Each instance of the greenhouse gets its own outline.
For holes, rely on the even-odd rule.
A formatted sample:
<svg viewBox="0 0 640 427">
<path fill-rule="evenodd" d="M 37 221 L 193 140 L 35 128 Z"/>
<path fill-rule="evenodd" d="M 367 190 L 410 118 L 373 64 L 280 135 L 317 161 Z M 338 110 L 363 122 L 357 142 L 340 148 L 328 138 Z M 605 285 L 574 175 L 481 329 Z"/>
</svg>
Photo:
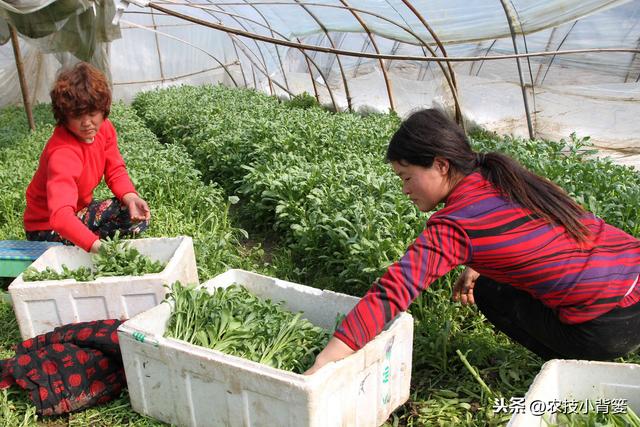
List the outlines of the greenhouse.
<svg viewBox="0 0 640 427">
<path fill-rule="evenodd" d="M 640 0 L 485 1 L 362 0 L 0 0 L 0 284 L 0 426 L 223 426 L 507 426 L 640 425 L 640 342 L 632 332 L 640 319 L 640 213 Z"/>
</svg>

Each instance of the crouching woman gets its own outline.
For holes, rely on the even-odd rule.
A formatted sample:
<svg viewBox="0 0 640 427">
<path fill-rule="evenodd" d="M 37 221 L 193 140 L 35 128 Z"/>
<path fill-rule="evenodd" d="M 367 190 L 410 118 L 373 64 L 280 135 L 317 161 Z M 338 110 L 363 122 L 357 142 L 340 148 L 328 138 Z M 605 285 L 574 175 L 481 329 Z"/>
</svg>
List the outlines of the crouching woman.
<svg viewBox="0 0 640 427">
<path fill-rule="evenodd" d="M 47 241 L 60 241 L 66 244 L 74 244 L 89 252 L 98 252 L 101 238 L 112 237 L 118 232 L 125 236 L 140 233 L 148 227 L 150 212 L 148 205 L 138 194 L 128 174 L 118 147 L 115 128 L 108 119 L 111 105 L 111 91 L 103 73 L 88 63 L 80 62 L 71 68 L 63 70 L 58 76 L 50 93 L 54 118 L 57 124 L 41 155 L 37 169 L 26 191 L 26 208 L 24 214 L 24 229 L 28 240 Z M 115 197 L 98 201 L 93 199 L 93 192 L 103 178 Z"/>
<path fill-rule="evenodd" d="M 565 358 L 604 360 L 620 357 L 640 347 L 640 241 L 583 209 L 555 184 L 529 171 L 503 153 L 474 153 L 461 128 L 437 110 L 422 110 L 411 115 L 395 133 L 388 147 L 387 159 L 402 181 L 403 191 L 421 211 L 429 212 L 443 202 L 444 206 L 430 217 L 424 230 L 401 259 L 391 266 L 346 317 L 307 373 L 312 373 L 327 363 L 338 360 L 361 348 L 378 334 L 398 313 L 407 309 L 413 300 L 435 280 L 461 264 L 467 267 L 454 285 L 453 299 L 464 304 L 474 304 L 496 328 L 544 359 Z"/>
</svg>

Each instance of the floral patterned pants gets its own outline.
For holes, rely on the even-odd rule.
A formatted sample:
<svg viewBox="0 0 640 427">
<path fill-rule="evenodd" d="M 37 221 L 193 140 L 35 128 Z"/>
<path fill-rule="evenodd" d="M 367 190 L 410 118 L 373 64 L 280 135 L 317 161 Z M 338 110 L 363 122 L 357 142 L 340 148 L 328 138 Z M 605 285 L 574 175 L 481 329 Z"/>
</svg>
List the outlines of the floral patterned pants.
<svg viewBox="0 0 640 427">
<path fill-rule="evenodd" d="M 86 207 L 76 213 L 79 219 L 93 232 L 99 235 L 100 239 L 112 238 L 118 230 L 121 237 L 137 235 L 141 233 L 148 228 L 148 221 L 143 221 L 135 222 L 131 221 L 128 208 L 122 204 L 116 197 L 99 201 L 94 200 Z M 52 230 L 41 230 L 37 231 L 25 231 L 27 240 L 36 241 L 44 241 L 61 242 L 67 245 L 73 245 L 73 243 L 63 238 L 56 232 Z"/>
</svg>

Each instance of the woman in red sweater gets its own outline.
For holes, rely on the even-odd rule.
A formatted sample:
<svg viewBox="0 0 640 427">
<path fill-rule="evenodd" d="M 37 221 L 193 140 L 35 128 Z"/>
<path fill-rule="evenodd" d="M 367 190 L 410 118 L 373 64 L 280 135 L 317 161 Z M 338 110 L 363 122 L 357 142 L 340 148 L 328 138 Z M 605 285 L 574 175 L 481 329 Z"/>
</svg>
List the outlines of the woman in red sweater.
<svg viewBox="0 0 640 427">
<path fill-rule="evenodd" d="M 74 244 L 89 252 L 96 253 L 101 245 L 100 240 L 114 235 L 118 231 L 123 235 L 132 235 L 144 231 L 148 226 L 150 211 L 146 202 L 139 197 L 127 172 L 124 161 L 118 148 L 116 132 L 108 117 L 111 105 L 111 91 L 103 73 L 88 63 L 81 62 L 60 73 L 51 92 L 52 108 L 57 124 L 41 155 L 38 167 L 26 191 L 26 209 L 24 213 L 24 226 L 27 240 L 52 241 L 61 241 L 67 244 Z M 103 177 L 115 198 L 99 201 L 93 200 L 93 192 Z"/>
<path fill-rule="evenodd" d="M 343 358 L 366 345 L 400 312 L 406 310 L 414 299 L 435 280 L 461 264 L 467 267 L 454 285 L 453 299 L 464 304 L 474 304 L 495 327 L 542 358 L 570 358 L 604 360 L 622 356 L 640 347 L 640 241 L 583 209 L 555 184 L 529 171 L 508 156 L 498 153 L 475 153 L 460 127 L 436 110 L 421 110 L 409 117 L 394 134 L 387 151 L 387 159 L 403 182 L 403 192 L 424 212 L 432 211 L 443 201 L 444 206 L 430 216 L 424 230 L 399 261 L 390 266 L 345 318 L 308 373 L 312 373 L 327 363 Z"/>
</svg>

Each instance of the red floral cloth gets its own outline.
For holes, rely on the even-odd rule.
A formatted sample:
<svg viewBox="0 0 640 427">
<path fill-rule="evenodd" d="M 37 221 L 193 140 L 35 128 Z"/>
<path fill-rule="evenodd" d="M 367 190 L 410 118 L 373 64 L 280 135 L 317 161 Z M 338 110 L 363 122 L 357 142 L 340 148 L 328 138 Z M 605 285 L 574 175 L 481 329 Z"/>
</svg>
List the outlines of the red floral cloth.
<svg viewBox="0 0 640 427">
<path fill-rule="evenodd" d="M 51 332 L 29 339 L 17 345 L 15 357 L 0 361 L 0 389 L 7 388 L 15 384 L 28 391 L 39 415 L 56 415 L 88 408 L 97 404 L 105 403 L 119 396 L 126 383 L 118 341 L 117 330 L 122 321 L 113 319 L 71 324 L 58 327 Z"/>
</svg>

